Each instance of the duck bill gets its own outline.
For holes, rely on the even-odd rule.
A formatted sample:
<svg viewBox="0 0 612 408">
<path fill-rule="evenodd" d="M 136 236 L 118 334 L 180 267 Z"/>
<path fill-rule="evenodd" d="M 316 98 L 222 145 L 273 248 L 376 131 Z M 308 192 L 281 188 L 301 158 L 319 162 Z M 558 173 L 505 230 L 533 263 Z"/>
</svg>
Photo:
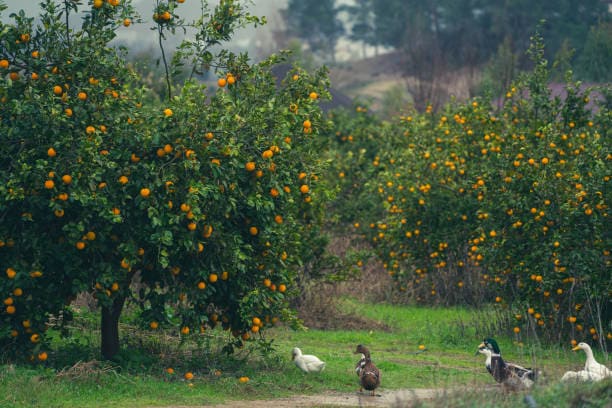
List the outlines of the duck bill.
<svg viewBox="0 0 612 408">
<path fill-rule="evenodd" d="M 573 347 L 572 350 L 572 351 L 576 351 L 580 350 L 580 347 L 576 346 L 577 347 Z"/>
<path fill-rule="evenodd" d="M 481 343 L 478 347 L 476 353 L 475 351 L 475 356 L 476 356 L 481 352 L 479 351 L 486 347 L 484 343 Z"/>
</svg>

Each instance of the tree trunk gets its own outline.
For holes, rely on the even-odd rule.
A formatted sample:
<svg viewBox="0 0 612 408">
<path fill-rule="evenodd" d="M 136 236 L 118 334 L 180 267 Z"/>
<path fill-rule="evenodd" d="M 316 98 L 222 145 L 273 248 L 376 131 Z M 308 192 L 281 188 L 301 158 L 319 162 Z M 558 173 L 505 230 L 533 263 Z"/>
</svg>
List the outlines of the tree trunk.
<svg viewBox="0 0 612 408">
<path fill-rule="evenodd" d="M 104 359 L 110 360 L 118 353 L 120 348 L 119 337 L 119 327 L 118 329 L 119 320 L 126 298 L 125 296 L 119 296 L 114 299 L 112 304 L 110 307 L 104 306 L 101 311 L 101 353 Z"/>
</svg>

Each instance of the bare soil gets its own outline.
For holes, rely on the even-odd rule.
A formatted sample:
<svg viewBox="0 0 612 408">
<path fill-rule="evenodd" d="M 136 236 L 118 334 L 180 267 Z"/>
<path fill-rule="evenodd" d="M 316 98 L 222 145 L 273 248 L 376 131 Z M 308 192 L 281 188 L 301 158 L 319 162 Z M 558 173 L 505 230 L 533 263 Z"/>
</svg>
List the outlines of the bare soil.
<svg viewBox="0 0 612 408">
<path fill-rule="evenodd" d="M 432 399 L 450 391 L 442 389 L 403 389 L 401 390 L 395 390 L 383 391 L 371 397 L 368 393 L 352 392 L 354 393 L 327 393 L 316 395 L 299 395 L 291 397 L 266 400 L 235 401 L 216 405 L 186 406 L 173 406 L 164 408 L 201 408 L 205 407 L 226 408 L 266 408 L 270 407 L 279 408 L 346 407 L 400 407 L 405 408 L 419 406 L 420 402 Z"/>
</svg>

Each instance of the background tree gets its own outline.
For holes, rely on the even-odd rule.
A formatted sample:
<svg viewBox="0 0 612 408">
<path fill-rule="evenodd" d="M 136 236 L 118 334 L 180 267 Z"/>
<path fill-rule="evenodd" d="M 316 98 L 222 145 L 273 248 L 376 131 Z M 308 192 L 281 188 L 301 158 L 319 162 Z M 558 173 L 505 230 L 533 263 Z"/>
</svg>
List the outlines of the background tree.
<svg viewBox="0 0 612 408">
<path fill-rule="evenodd" d="M 375 46 L 377 51 L 379 43 L 376 34 L 374 7 L 374 2 L 371 0 L 356 0 L 354 5 L 343 6 L 342 10 L 344 10 L 348 13 L 350 24 L 350 33 L 348 34 L 348 38 L 354 41 L 361 42 L 363 46 L 362 51 L 362 56 L 366 57 L 366 46 Z"/>
<path fill-rule="evenodd" d="M 325 57 L 330 56 L 333 62 L 335 60 L 335 50 L 338 40 L 344 33 L 344 27 L 338 16 L 340 10 L 336 6 L 336 0 L 289 0 L 286 15 L 289 32 L 302 39 L 307 43 L 314 54 Z"/>
</svg>

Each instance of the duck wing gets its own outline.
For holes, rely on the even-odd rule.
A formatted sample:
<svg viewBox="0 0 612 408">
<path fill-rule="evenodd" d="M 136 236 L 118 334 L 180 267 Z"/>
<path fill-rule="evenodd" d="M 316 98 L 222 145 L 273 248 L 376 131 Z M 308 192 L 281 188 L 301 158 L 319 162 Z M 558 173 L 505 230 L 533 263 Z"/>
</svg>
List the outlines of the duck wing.
<svg viewBox="0 0 612 408">
<path fill-rule="evenodd" d="M 303 355 L 302 358 L 303 362 L 306 367 L 308 372 L 318 372 L 322 371 L 325 367 L 325 362 L 324 362 L 317 357 L 313 355 Z"/>
<path fill-rule="evenodd" d="M 379 369 L 371 362 L 366 362 L 362 368 L 360 374 L 360 383 L 363 388 L 367 390 L 372 391 L 379 387 L 381 379 L 381 374 Z"/>
<path fill-rule="evenodd" d="M 537 371 L 530 368 L 526 368 L 521 366 L 517 364 L 506 362 L 505 364 L 507 369 L 512 375 L 516 375 L 520 378 L 527 378 L 533 381 L 537 376 Z"/>
<path fill-rule="evenodd" d="M 489 372 L 498 383 L 501 383 L 509 377 L 509 372 L 506 368 L 506 364 L 500 355 L 492 355 L 491 357 L 490 364 L 487 368 Z"/>
</svg>

